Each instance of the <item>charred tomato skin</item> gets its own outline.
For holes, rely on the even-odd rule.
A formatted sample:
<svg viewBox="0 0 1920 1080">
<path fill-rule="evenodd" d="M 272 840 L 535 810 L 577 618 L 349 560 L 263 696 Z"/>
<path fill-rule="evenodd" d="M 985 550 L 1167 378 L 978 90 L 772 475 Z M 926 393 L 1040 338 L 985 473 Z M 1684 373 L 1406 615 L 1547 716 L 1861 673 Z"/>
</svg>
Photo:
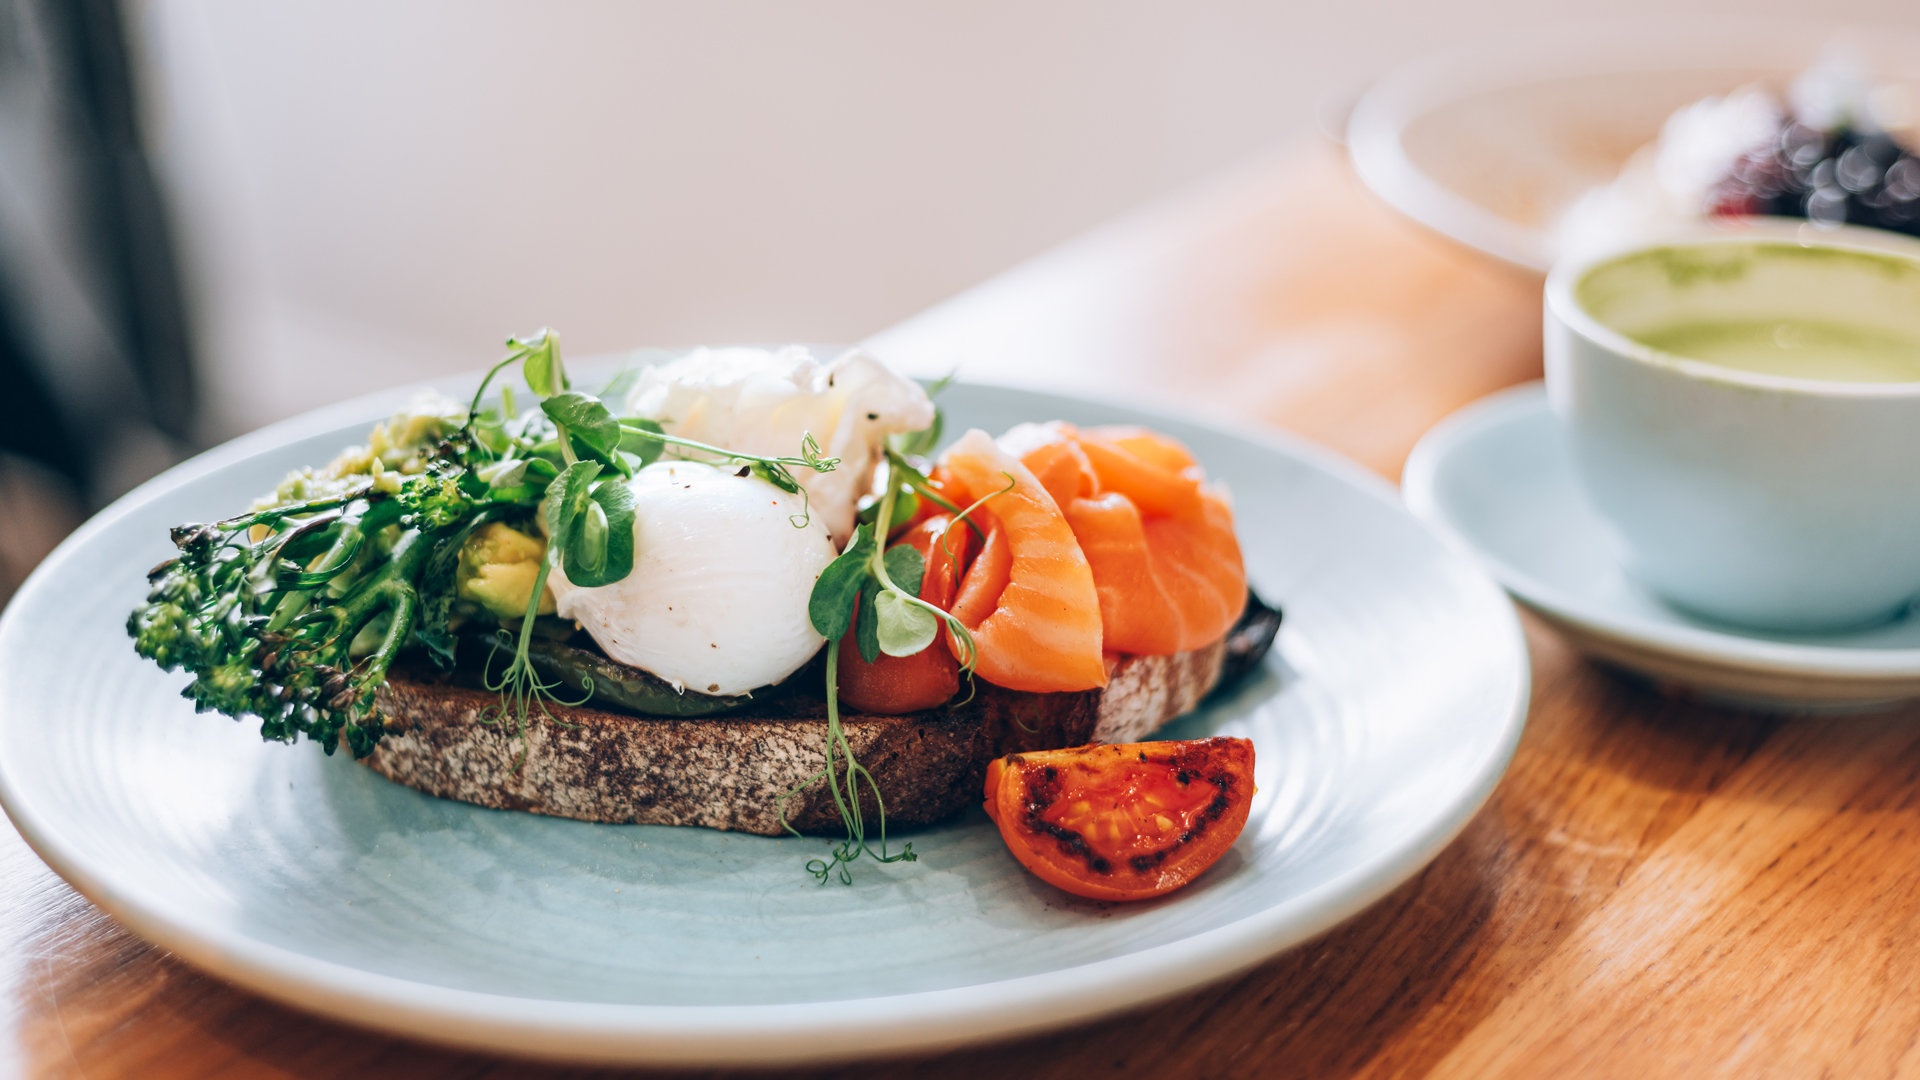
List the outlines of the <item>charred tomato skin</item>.
<svg viewBox="0 0 1920 1080">
<path fill-rule="evenodd" d="M 1254 748 L 1248 739 L 1217 737 L 1200 740 L 1101 745 L 1008 755 L 989 764 L 985 786 L 985 807 L 1015 858 L 1044 881 L 1075 895 L 1102 901 L 1138 900 L 1164 895 L 1194 880 L 1230 848 L 1246 824 L 1254 793 Z"/>
</svg>

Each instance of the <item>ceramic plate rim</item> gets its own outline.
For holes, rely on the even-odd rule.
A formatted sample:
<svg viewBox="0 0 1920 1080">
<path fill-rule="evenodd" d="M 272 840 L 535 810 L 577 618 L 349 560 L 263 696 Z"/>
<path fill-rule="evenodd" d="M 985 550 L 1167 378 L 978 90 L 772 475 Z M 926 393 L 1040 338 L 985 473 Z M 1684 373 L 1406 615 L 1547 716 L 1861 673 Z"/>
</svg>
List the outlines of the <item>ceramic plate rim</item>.
<svg viewBox="0 0 1920 1080">
<path fill-rule="evenodd" d="M 1372 862 L 1331 878 L 1292 899 L 1224 926 L 1130 954 L 1052 971 L 951 989 L 857 999 L 857 1016 L 849 1019 L 848 1001 L 746 1005 L 624 1005 L 527 999 L 442 987 L 368 972 L 234 934 L 184 913 L 146 904 L 85 852 L 63 839 L 56 824 L 23 799 L 8 762 L 0 759 L 0 804 L 34 851 L 85 896 L 143 938 L 216 975 L 304 1011 L 432 1042 L 559 1060 L 685 1065 L 827 1062 L 931 1050 L 1046 1031 L 1157 1001 L 1257 965 L 1276 952 L 1314 937 L 1369 906 L 1429 863 L 1485 803 L 1511 760 L 1528 712 L 1531 673 L 1519 620 L 1504 599 L 1500 608 L 1514 675 L 1491 748 L 1457 798 Z M 51 587 L 76 549 L 145 503 L 220 468 L 280 444 L 386 414 L 405 401 L 409 389 L 370 394 L 270 425 L 176 466 L 114 502 L 59 546 L 24 583 L 19 595 Z M 1397 511 L 1405 512 L 1393 487 L 1349 460 L 1294 436 L 1201 420 L 1119 398 L 1079 397 L 1211 428 L 1308 464 Z M 11 606 L 0 618 L 0 657 L 22 629 Z M 974 383 L 984 390 L 1062 399 L 1061 395 L 990 383 Z M 432 383 L 445 392 L 472 391 L 477 374 Z M 1498 590 L 1469 559 L 1477 587 Z M 0 701 L 7 695 L 5 668 L 0 665 Z"/>
<path fill-rule="evenodd" d="M 1474 544 L 1452 519 L 1436 491 L 1439 469 L 1450 454 L 1483 432 L 1548 407 L 1545 383 L 1536 380 L 1503 390 L 1463 407 L 1437 424 L 1416 445 L 1405 468 L 1402 485 L 1408 509 L 1458 549 L 1474 558 L 1493 578 L 1526 603 L 1597 634 L 1630 643 L 1656 646 L 1674 655 L 1741 668 L 1812 676 L 1883 677 L 1920 676 L 1920 649 L 1867 649 L 1758 640 L 1701 627 L 1666 624 L 1579 598 L 1514 567 Z"/>
</svg>

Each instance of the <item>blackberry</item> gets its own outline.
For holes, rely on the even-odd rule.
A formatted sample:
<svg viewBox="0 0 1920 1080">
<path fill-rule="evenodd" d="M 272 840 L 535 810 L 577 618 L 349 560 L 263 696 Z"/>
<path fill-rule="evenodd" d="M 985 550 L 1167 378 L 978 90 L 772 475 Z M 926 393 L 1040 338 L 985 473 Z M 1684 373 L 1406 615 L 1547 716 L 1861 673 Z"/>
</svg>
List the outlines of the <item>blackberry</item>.
<svg viewBox="0 0 1920 1080">
<path fill-rule="evenodd" d="M 1920 236 L 1920 159 L 1883 133 L 1865 133 L 1846 125 L 1824 132 L 1790 120 L 1771 143 L 1737 158 L 1708 196 L 1709 213 L 1716 215 L 1769 215 L 1806 218 L 1818 222 L 1863 225 Z"/>
</svg>

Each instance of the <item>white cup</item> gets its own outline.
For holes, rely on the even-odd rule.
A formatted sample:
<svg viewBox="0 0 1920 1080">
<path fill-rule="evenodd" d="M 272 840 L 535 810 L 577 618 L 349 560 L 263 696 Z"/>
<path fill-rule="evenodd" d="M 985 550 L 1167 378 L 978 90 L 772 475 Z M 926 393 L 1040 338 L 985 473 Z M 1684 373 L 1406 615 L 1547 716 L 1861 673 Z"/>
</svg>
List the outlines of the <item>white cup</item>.
<svg viewBox="0 0 1920 1080">
<path fill-rule="evenodd" d="M 1821 322 L 1920 343 L 1920 244 L 1875 229 L 1820 229 L 1789 221 L 1763 218 L 1565 260 L 1554 268 L 1546 284 L 1545 353 L 1548 390 L 1581 484 L 1623 545 L 1626 571 L 1668 602 L 1715 620 L 1769 630 L 1819 631 L 1861 626 L 1895 617 L 1920 591 L 1920 381 L 1851 382 L 1740 370 L 1665 353 L 1635 339 L 1679 323 Z"/>
</svg>

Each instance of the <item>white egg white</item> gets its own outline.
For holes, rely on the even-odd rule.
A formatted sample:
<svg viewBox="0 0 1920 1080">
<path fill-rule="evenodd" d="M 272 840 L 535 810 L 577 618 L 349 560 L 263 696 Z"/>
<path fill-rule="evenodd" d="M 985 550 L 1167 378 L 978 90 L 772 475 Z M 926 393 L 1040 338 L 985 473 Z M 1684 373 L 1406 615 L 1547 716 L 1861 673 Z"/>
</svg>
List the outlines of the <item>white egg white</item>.
<svg viewBox="0 0 1920 1080">
<path fill-rule="evenodd" d="M 657 420 L 667 433 L 746 453 L 771 456 L 799 455 L 803 438 L 811 433 L 829 457 L 840 458 L 840 467 L 824 473 L 797 467 L 792 472 L 810 496 L 813 512 L 822 519 L 836 542 L 844 545 L 852 534 L 859 497 L 869 492 L 887 435 L 923 430 L 934 420 L 934 407 L 921 387 L 861 352 L 850 351 L 823 365 L 804 347 L 790 346 L 775 350 L 740 347 L 696 350 L 675 360 L 643 369 L 626 403 L 624 415 Z"/>
<path fill-rule="evenodd" d="M 564 567 L 550 578 L 560 617 L 576 620 L 612 659 L 651 672 L 680 689 L 719 695 L 739 694 L 784 680 L 807 662 L 824 642 L 808 620 L 807 603 L 816 580 L 837 552 L 817 511 L 802 528 L 794 522 L 808 515 L 801 496 L 785 493 L 758 477 L 693 461 L 660 461 L 641 469 L 629 483 L 636 502 L 635 562 L 625 579 L 602 587 L 580 588 L 565 580 Z"/>
</svg>

